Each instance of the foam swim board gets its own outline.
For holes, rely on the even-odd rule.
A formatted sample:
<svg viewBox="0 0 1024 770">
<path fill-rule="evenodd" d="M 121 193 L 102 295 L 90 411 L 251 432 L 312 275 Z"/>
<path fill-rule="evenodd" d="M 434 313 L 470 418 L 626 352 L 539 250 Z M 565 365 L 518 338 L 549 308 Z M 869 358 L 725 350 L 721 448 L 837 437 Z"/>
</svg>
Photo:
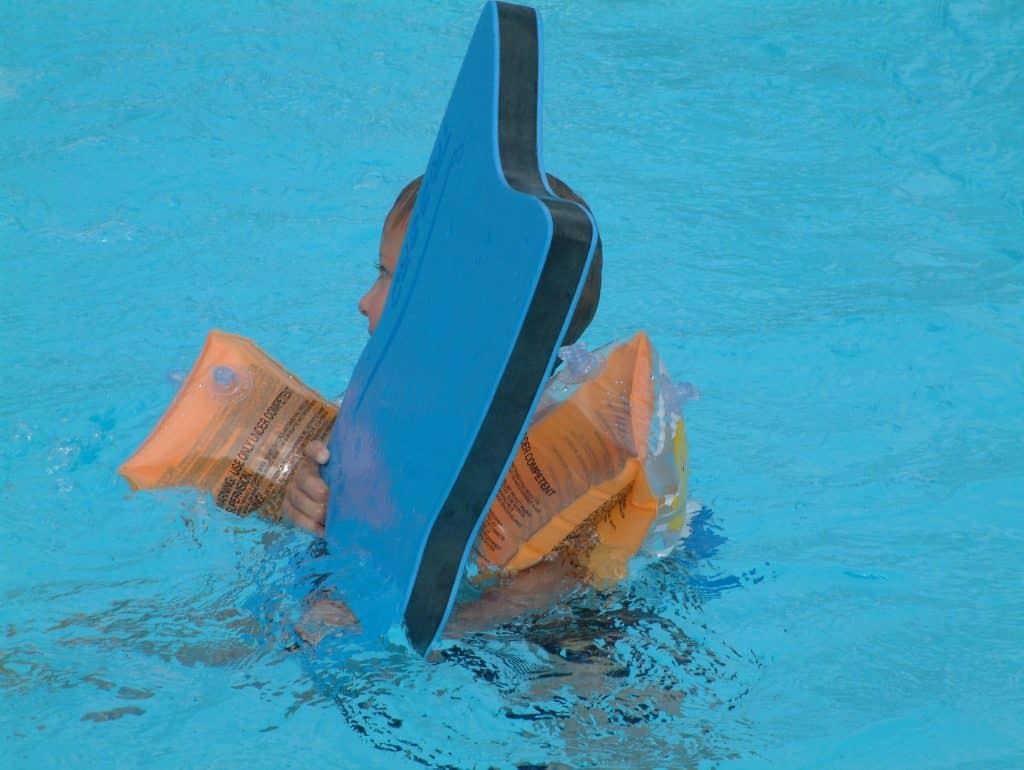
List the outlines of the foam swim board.
<svg viewBox="0 0 1024 770">
<path fill-rule="evenodd" d="M 364 637 L 373 640 L 402 625 L 413 648 L 424 654 L 435 641 L 451 610 L 455 591 L 478 530 L 509 465 L 552 366 L 592 259 L 598 233 L 584 207 L 554 195 L 547 185 L 540 163 L 541 54 L 538 17 L 532 9 L 493 1 L 484 6 L 436 138 L 382 318 L 356 366 L 329 441 L 331 460 L 322 472 L 331 490 L 326 529 L 335 572 L 331 581 L 356 615 Z"/>
</svg>

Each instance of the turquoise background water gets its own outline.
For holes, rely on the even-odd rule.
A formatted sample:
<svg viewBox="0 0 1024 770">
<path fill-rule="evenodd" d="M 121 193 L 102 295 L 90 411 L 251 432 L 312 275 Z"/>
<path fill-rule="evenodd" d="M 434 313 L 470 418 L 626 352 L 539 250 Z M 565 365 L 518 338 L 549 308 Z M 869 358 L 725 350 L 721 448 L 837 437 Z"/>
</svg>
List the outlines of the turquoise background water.
<svg viewBox="0 0 1024 770">
<path fill-rule="evenodd" d="M 372 279 L 379 225 L 397 189 L 421 170 L 480 6 L 476 3 L 0 3 L 0 241 L 3 389 L 0 393 L 0 767 L 58 767 L 493 767 L 560 762 L 569 767 L 1018 768 L 1024 765 L 1024 524 L 1024 8 L 1017 2 L 545 2 L 545 161 L 590 201 L 605 239 L 605 297 L 587 338 L 593 345 L 647 328 L 675 376 L 698 383 L 704 398 L 689 409 L 693 496 L 705 505 L 684 548 L 606 596 L 584 594 L 544 615 L 450 643 L 427 664 L 392 653 L 338 667 L 327 654 L 292 649 L 308 537 L 226 514 L 187 491 L 131 496 L 115 469 L 149 430 L 174 393 L 173 373 L 188 367 L 212 326 L 247 335 L 328 396 L 340 392 L 366 338 L 354 302 Z"/>
</svg>

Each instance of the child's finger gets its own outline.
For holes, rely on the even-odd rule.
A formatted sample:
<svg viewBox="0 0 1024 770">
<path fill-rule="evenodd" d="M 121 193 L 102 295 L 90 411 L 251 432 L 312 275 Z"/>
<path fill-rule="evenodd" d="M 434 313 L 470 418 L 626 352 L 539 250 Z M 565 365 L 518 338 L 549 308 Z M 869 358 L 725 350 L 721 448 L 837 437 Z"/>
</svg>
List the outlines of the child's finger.
<svg viewBox="0 0 1024 770">
<path fill-rule="evenodd" d="M 321 520 L 319 521 L 294 510 L 288 518 L 295 525 L 307 531 L 320 536 L 324 536 L 324 522 Z"/>
<path fill-rule="evenodd" d="M 326 501 L 318 501 L 311 498 L 293 485 L 288 489 L 282 507 L 282 512 L 284 516 L 296 524 L 312 531 L 314 527 L 322 529 L 326 516 Z"/>
<path fill-rule="evenodd" d="M 306 530 L 320 536 L 323 536 L 325 532 L 325 527 L 323 519 L 317 520 L 315 518 L 303 517 L 296 523 Z"/>
<path fill-rule="evenodd" d="M 319 465 L 325 464 L 329 459 L 329 451 L 324 443 L 320 441 L 312 441 L 306 447 L 304 453 L 306 458 Z"/>
<path fill-rule="evenodd" d="M 304 461 L 297 470 L 290 486 L 290 491 L 294 490 L 307 497 L 312 501 L 321 505 L 327 502 L 328 496 L 328 486 L 320 477 L 316 468 L 310 461 Z"/>
<path fill-rule="evenodd" d="M 313 498 L 304 491 L 297 488 L 289 489 L 288 498 L 289 502 L 298 515 L 304 516 L 322 522 L 325 520 L 327 503 L 326 498 L 320 499 Z"/>
</svg>

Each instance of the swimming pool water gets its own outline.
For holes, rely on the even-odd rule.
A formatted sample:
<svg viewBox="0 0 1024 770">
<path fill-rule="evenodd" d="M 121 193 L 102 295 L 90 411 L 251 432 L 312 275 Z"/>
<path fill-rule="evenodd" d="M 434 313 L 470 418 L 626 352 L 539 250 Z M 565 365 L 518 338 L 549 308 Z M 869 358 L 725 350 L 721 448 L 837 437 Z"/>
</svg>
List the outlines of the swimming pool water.
<svg viewBox="0 0 1024 770">
<path fill-rule="evenodd" d="M 511 767 L 552 763 L 566 767 L 1017 768 L 1024 766 L 1024 524 L 1024 11 L 1016 0 L 985 2 L 545 2 L 545 162 L 590 201 L 602 230 L 606 253 L 603 304 L 586 338 L 595 345 L 646 327 L 675 376 L 698 383 L 704 398 L 688 409 L 693 497 L 704 503 L 684 548 L 607 595 L 582 594 L 545 615 L 449 643 L 428 663 L 388 653 L 338 666 L 328 654 L 294 646 L 308 537 L 228 515 L 187 491 L 131 496 L 115 471 L 161 414 L 210 327 L 246 334 L 327 396 L 340 392 L 366 338 L 354 302 L 372 279 L 379 224 L 396 190 L 421 170 L 480 5 L 473 2 L 83 4 L 4 4 L 0 9 L 0 300 L 4 388 L 0 395 L 0 767 L 65 767 Z"/>
</svg>

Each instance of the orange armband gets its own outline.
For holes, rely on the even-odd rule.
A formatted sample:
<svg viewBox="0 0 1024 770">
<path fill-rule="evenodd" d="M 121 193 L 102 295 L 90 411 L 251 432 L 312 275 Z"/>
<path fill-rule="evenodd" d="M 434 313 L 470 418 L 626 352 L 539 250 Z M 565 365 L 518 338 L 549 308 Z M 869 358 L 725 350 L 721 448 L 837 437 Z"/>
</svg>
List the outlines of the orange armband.
<svg viewBox="0 0 1024 770">
<path fill-rule="evenodd" d="M 662 519 L 661 534 L 674 524 L 681 533 L 678 504 L 686 505 L 686 443 L 685 428 L 675 391 L 664 372 L 646 334 L 640 332 L 626 342 L 590 354 L 592 371 L 582 377 L 568 367 L 552 378 L 536 417 L 518 448 L 511 467 L 491 507 L 476 545 L 477 567 L 482 574 L 496 570 L 514 572 L 530 566 L 557 550 L 563 550 L 593 582 L 602 583 L 625 576 L 627 561 L 641 549 L 656 519 Z"/>
<path fill-rule="evenodd" d="M 687 472 L 687 444 L 679 399 L 645 333 L 639 333 L 626 342 L 587 353 L 589 370 L 566 366 L 552 378 L 482 526 L 474 552 L 479 573 L 517 572 L 560 550 L 592 581 L 601 584 L 625 576 L 628 560 L 643 548 L 655 552 L 669 549 L 684 531 Z M 171 405 L 143 444 L 118 470 L 135 490 L 187 486 L 211 493 L 217 507 L 244 516 L 258 510 L 267 518 L 279 518 L 285 488 L 309 441 L 327 439 L 338 409 L 298 380 L 248 339 L 214 330 Z"/>
<path fill-rule="evenodd" d="M 119 470 L 134 490 L 187 486 L 211 493 L 218 507 L 245 516 L 257 510 L 269 518 L 279 518 L 286 483 L 310 441 L 326 439 L 336 417 L 338 409 L 280 366 L 249 339 L 212 330 L 201 353 L 174 400 L 150 435 Z"/>
</svg>

